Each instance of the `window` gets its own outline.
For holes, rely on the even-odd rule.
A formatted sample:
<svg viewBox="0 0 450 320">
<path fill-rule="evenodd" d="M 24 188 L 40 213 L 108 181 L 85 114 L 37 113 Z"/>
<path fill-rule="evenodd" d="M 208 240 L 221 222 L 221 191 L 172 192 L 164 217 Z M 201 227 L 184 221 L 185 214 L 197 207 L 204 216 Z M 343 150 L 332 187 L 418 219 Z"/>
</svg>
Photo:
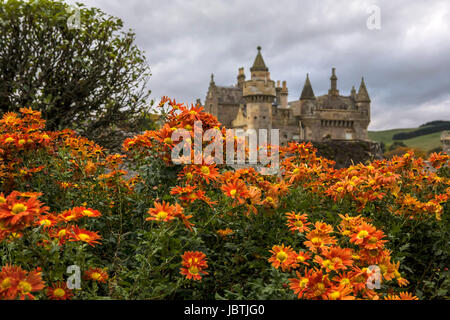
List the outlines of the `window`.
<svg viewBox="0 0 450 320">
<path fill-rule="evenodd" d="M 353 139 L 353 135 L 352 132 L 346 132 L 345 135 L 345 139 L 347 140 L 351 140 Z"/>
</svg>

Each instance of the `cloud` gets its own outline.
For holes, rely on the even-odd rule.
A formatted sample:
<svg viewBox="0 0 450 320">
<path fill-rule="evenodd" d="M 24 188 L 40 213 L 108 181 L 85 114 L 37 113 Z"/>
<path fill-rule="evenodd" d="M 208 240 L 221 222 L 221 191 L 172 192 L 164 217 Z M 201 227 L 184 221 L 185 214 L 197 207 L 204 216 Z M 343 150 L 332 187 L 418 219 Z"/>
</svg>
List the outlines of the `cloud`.
<svg viewBox="0 0 450 320">
<path fill-rule="evenodd" d="M 364 76 L 372 102 L 372 120 L 369 130 L 417 126 L 425 122 L 440 119 L 450 119 L 450 40 L 450 3 L 445 0 L 437 0 L 414 2 L 405 0 L 395 1 L 341 1 L 327 0 L 317 1 L 227 0 L 181 0 L 171 1 L 153 0 L 149 1 L 137 0 L 77 0 L 88 6 L 95 6 L 107 13 L 121 18 L 127 27 L 135 30 L 137 45 L 145 51 L 153 74 L 149 83 L 153 96 L 156 100 L 164 94 L 187 103 L 193 102 L 199 97 L 204 101 L 211 73 L 215 74 L 216 83 L 222 85 L 235 84 L 238 68 L 244 66 L 247 74 L 256 54 L 256 46 L 261 45 L 263 56 L 274 80 L 287 80 L 290 100 L 298 99 L 308 71 L 316 96 L 328 91 L 331 67 L 336 67 L 340 94 L 349 94 L 352 86 L 359 87 L 360 79 Z M 369 30 L 365 24 L 371 13 L 366 11 L 371 5 L 379 5 L 381 16 L 381 30 Z"/>
</svg>

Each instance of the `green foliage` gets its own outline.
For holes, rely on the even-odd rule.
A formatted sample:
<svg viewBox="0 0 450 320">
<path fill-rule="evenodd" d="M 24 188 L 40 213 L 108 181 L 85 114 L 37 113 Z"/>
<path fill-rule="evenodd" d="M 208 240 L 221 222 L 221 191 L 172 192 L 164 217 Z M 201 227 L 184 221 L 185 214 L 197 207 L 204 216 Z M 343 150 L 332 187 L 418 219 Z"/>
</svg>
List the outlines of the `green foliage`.
<svg viewBox="0 0 450 320">
<path fill-rule="evenodd" d="M 12 0 L 0 0 L 0 112 L 15 111 L 25 106 L 41 110 L 49 129 L 72 128 L 103 145 L 111 148 L 119 146 L 124 137 L 124 132 L 136 132 L 149 127 L 148 102 L 149 92 L 146 87 L 150 72 L 143 53 L 134 45 L 135 33 L 123 30 L 123 24 L 120 19 L 109 16 L 96 8 L 87 8 L 80 4 L 72 7 L 61 1 L 37 0 L 32 1 Z M 79 11 L 79 28 L 77 21 Z"/>
</svg>

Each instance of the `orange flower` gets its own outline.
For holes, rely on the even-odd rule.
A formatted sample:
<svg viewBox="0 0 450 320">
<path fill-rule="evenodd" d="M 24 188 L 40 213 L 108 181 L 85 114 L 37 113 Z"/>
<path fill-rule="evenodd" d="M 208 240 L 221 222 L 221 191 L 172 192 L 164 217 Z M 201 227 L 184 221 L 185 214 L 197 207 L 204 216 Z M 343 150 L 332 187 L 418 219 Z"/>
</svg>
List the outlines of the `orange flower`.
<svg viewBox="0 0 450 320">
<path fill-rule="evenodd" d="M 73 226 L 68 226 L 70 227 L 60 228 L 52 228 L 49 233 L 49 235 L 50 237 L 58 239 L 59 245 L 63 245 L 70 237 L 72 233 Z"/>
<path fill-rule="evenodd" d="M 217 168 L 215 164 L 213 165 L 208 165 L 194 166 L 194 170 L 193 172 L 194 176 L 198 175 L 197 176 L 202 178 L 207 182 L 205 183 L 209 184 L 210 180 L 215 181 L 219 178 L 220 175 Z"/>
<path fill-rule="evenodd" d="M 281 246 L 277 245 L 273 246 L 271 251 L 272 255 L 268 260 L 272 265 L 274 267 L 277 269 L 281 266 L 281 269 L 284 271 L 298 266 L 297 261 L 297 255 L 293 249 L 289 246 L 285 247 L 283 243 Z"/>
<path fill-rule="evenodd" d="M 227 229 L 223 229 L 217 230 L 217 235 L 218 233 L 221 237 L 225 237 L 231 234 L 233 234 L 233 230 L 229 228 L 225 228 Z"/>
<path fill-rule="evenodd" d="M 181 207 L 177 207 L 163 201 L 162 204 L 157 203 L 159 202 L 154 202 L 154 208 L 149 208 L 148 212 L 151 216 L 146 218 L 146 221 L 169 221 L 175 219 L 175 213 L 180 211 Z"/>
<path fill-rule="evenodd" d="M 202 276 L 208 274 L 204 269 L 208 267 L 205 254 L 197 251 L 194 252 L 190 251 L 186 251 L 182 256 L 182 268 L 180 268 L 180 273 L 186 276 L 187 279 L 201 280 Z"/>
<path fill-rule="evenodd" d="M 323 247 L 321 253 L 325 259 L 318 255 L 315 256 L 315 261 L 328 271 L 335 270 L 333 271 L 340 270 L 345 270 L 349 266 L 353 265 L 352 254 L 352 250 L 348 248 L 332 247 Z"/>
<path fill-rule="evenodd" d="M 38 201 L 36 196 L 26 197 L 23 199 L 21 199 L 21 192 L 13 191 L 7 198 L 1 197 L 5 200 L 0 201 L 0 220 L 3 224 L 5 226 L 9 227 L 13 230 L 19 230 L 32 224 L 35 218 L 41 214 L 46 212 L 49 208 L 41 205 L 43 204 Z"/>
<path fill-rule="evenodd" d="M 222 186 L 222 191 L 229 197 L 242 204 L 245 202 L 245 198 L 248 196 L 248 192 L 247 188 L 242 180 L 237 179 L 232 182 L 229 182 Z"/>
<path fill-rule="evenodd" d="M 73 296 L 73 294 L 71 290 L 67 288 L 67 286 L 66 282 L 60 281 L 47 288 L 47 295 L 50 300 L 70 300 Z"/>
<path fill-rule="evenodd" d="M 109 278 L 108 274 L 106 273 L 105 269 L 97 268 L 89 268 L 84 274 L 84 279 L 99 282 L 106 283 Z"/>
<path fill-rule="evenodd" d="M 96 232 L 89 231 L 84 229 L 80 229 L 78 226 L 74 226 L 72 230 L 69 241 L 80 241 L 85 242 L 92 246 L 94 246 L 94 244 L 100 244 L 100 242 L 96 240 L 101 239 L 100 235 Z"/>
<path fill-rule="evenodd" d="M 305 214 L 297 214 L 294 212 L 287 212 L 286 215 L 288 220 L 287 225 L 292 232 L 295 233 L 295 231 L 302 233 L 306 231 L 306 232 L 310 230 L 307 226 L 311 224 L 307 221 L 307 215 Z"/>
<path fill-rule="evenodd" d="M 57 219 L 54 215 L 48 214 L 50 215 L 43 215 L 39 217 L 35 224 L 39 226 L 43 226 L 46 229 L 56 225 L 57 221 Z"/>
<path fill-rule="evenodd" d="M 44 287 L 44 282 L 42 281 L 40 269 L 33 270 L 29 272 L 25 271 L 21 267 L 17 266 L 5 265 L 2 269 L 0 273 L 0 298 L 10 300 L 15 299 L 18 297 L 22 300 L 26 299 L 24 298 L 34 299 L 34 296 L 30 293 L 42 290 Z"/>
<path fill-rule="evenodd" d="M 92 208 L 79 207 L 75 207 L 71 210 L 78 216 L 83 217 L 90 217 L 92 218 L 101 216 L 101 213 L 97 210 L 92 209 Z"/>
<path fill-rule="evenodd" d="M 372 236 L 371 235 L 375 233 L 376 229 L 375 227 L 371 225 L 366 223 L 362 223 L 362 224 L 356 227 L 353 234 L 350 235 L 350 241 L 356 244 L 360 245 L 364 243 L 367 243 L 368 238 Z"/>
<path fill-rule="evenodd" d="M 400 292 L 399 295 L 393 295 L 389 294 L 383 298 L 386 300 L 419 300 L 415 295 L 414 297 L 411 293 L 405 292 Z"/>
<path fill-rule="evenodd" d="M 333 300 L 355 300 L 355 296 L 349 295 L 352 293 L 352 289 L 347 286 L 343 285 L 334 288 L 330 290 L 330 291 L 327 295 L 326 299 Z"/>
<path fill-rule="evenodd" d="M 332 244 L 334 244 L 338 241 L 334 237 L 329 235 L 333 230 L 332 226 L 322 222 L 315 222 L 315 229 L 310 231 L 306 235 L 307 241 L 304 242 L 304 245 L 308 247 L 310 251 L 315 252 L 319 249 L 321 249 L 326 246 Z"/>
<path fill-rule="evenodd" d="M 307 252 L 301 251 L 296 255 L 296 262 L 299 263 L 307 265 L 309 265 L 309 263 L 305 261 L 311 259 L 311 257 Z"/>
<path fill-rule="evenodd" d="M 83 217 L 81 213 L 80 212 L 73 209 L 69 209 L 64 211 L 57 216 L 57 219 L 60 221 L 68 222 L 75 221 Z"/>
<path fill-rule="evenodd" d="M 297 294 L 299 299 L 300 298 L 301 298 L 306 290 L 308 290 L 310 280 L 311 276 L 314 271 L 310 269 L 311 270 L 305 269 L 303 277 L 300 272 L 296 271 L 296 278 L 291 278 L 289 279 L 291 291 L 292 289 L 296 295 Z"/>
</svg>

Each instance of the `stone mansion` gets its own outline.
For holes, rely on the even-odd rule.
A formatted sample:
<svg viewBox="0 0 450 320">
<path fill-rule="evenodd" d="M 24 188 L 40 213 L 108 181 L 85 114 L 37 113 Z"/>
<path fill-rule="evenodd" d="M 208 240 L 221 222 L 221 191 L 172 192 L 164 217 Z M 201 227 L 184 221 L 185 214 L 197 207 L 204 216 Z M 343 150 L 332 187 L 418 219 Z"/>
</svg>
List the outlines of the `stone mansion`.
<svg viewBox="0 0 450 320">
<path fill-rule="evenodd" d="M 353 88 L 348 96 L 340 94 L 337 88 L 337 78 L 334 67 L 332 68 L 331 83 L 327 94 L 316 96 L 313 89 L 307 73 L 305 82 L 299 100 L 288 101 L 288 89 L 285 81 L 280 82 L 271 80 L 269 70 L 263 59 L 260 46 L 258 51 L 252 67 L 250 69 L 250 79 L 246 80 L 244 68 L 239 68 L 236 85 L 230 86 L 220 86 L 215 84 L 213 75 L 212 75 L 204 105 L 206 111 L 216 116 L 221 123 L 228 128 L 255 129 L 279 129 L 280 141 L 282 145 L 289 141 L 310 141 L 343 140 L 368 140 L 367 129 L 370 122 L 370 106 L 371 102 L 363 77 L 358 92 Z"/>
</svg>

